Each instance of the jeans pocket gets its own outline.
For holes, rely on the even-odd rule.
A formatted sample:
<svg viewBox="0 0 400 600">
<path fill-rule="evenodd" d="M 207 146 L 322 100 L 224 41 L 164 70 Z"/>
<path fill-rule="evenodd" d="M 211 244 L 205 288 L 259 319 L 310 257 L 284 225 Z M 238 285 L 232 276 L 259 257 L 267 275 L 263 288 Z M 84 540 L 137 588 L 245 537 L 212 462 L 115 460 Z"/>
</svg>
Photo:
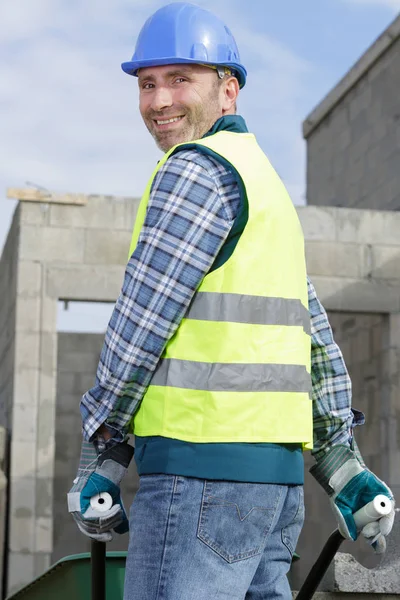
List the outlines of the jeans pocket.
<svg viewBox="0 0 400 600">
<path fill-rule="evenodd" d="M 293 486 L 290 492 L 292 496 L 292 501 L 289 510 L 291 509 L 292 519 L 288 525 L 282 529 L 282 542 L 287 548 L 292 558 L 303 526 L 305 516 L 304 507 L 304 493 L 303 486 Z"/>
<path fill-rule="evenodd" d="M 217 482 L 205 481 L 197 537 L 204 543 L 229 563 L 235 562 L 253 557 L 262 552 L 265 544 L 266 537 L 271 527 L 281 494 L 280 486 L 274 486 L 274 495 L 264 493 L 260 503 L 260 484 Z"/>
</svg>

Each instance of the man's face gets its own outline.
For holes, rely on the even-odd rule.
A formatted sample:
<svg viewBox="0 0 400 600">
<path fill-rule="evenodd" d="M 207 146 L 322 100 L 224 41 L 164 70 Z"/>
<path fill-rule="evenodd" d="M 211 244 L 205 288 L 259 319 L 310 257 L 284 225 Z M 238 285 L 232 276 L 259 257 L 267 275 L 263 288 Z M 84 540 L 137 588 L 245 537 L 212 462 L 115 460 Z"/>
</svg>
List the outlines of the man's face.
<svg viewBox="0 0 400 600">
<path fill-rule="evenodd" d="M 222 115 L 223 85 L 220 85 L 216 71 L 212 69 L 198 65 L 178 64 L 144 68 L 139 70 L 138 79 L 140 94 L 139 108 L 144 122 L 160 149 L 166 152 L 176 144 L 191 141 L 202 137 Z"/>
</svg>

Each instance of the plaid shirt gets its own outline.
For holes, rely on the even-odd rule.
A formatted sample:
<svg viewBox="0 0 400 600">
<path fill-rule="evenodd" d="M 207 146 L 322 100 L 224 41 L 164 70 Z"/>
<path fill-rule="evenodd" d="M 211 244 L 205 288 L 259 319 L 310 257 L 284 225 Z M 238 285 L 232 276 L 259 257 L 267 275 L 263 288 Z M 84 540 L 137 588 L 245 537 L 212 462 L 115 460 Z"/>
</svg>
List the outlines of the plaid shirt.
<svg viewBox="0 0 400 600">
<path fill-rule="evenodd" d="M 104 422 L 111 429 L 115 441 L 121 441 L 127 434 L 130 421 L 138 408 L 166 344 L 176 331 L 199 285 L 211 267 L 229 233 L 240 205 L 239 190 L 231 172 L 219 162 L 194 150 L 182 150 L 174 155 L 159 169 L 152 185 L 145 222 L 136 248 L 127 265 L 122 289 L 110 319 L 98 366 L 95 385 L 82 396 L 81 407 L 84 438 L 89 441 Z M 334 341 L 326 313 L 317 298 L 313 285 L 308 280 L 309 309 L 311 317 L 312 345 L 312 390 L 314 422 L 314 453 L 317 457 L 333 445 L 350 443 L 352 428 L 357 419 L 351 409 L 351 383 L 340 350 Z"/>
</svg>

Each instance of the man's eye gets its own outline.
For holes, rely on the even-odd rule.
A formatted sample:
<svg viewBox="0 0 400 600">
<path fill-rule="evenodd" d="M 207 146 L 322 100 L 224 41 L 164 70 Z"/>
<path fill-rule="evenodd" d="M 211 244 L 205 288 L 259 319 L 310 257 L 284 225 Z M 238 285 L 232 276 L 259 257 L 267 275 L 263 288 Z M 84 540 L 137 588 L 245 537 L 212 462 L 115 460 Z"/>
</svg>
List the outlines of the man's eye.
<svg viewBox="0 0 400 600">
<path fill-rule="evenodd" d="M 153 86 L 154 88 L 154 84 L 150 83 L 145 83 L 142 85 L 142 89 L 152 89 Z"/>
<path fill-rule="evenodd" d="M 179 83 L 182 82 L 186 81 L 185 78 L 181 77 L 177 77 L 179 78 L 176 78 L 175 82 Z"/>
</svg>

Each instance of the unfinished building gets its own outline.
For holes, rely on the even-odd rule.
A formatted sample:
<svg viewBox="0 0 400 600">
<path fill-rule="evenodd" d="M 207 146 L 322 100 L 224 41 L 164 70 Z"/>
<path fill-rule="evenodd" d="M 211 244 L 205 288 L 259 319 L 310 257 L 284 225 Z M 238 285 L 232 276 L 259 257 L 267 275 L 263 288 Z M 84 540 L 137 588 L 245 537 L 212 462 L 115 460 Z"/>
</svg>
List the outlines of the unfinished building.
<svg viewBox="0 0 400 600">
<path fill-rule="evenodd" d="M 88 550 L 88 540 L 79 534 L 66 509 L 65 496 L 75 475 L 81 440 L 79 406 L 80 395 L 92 385 L 103 336 L 97 334 L 57 332 L 57 305 L 59 301 L 114 302 L 120 290 L 138 199 L 101 196 L 47 194 L 33 190 L 15 190 L 10 194 L 19 200 L 0 263 L 0 423 L 7 432 L 9 455 L 8 476 L 9 504 L 6 519 L 5 550 L 9 591 L 32 580 L 62 555 Z M 400 501 L 400 213 L 388 210 L 400 208 L 400 175 L 399 171 L 400 121 L 391 90 L 400 86 L 400 16 L 304 123 L 304 131 L 308 144 L 307 182 L 309 206 L 297 208 L 305 232 L 308 272 L 328 313 L 353 380 L 353 405 L 366 413 L 368 423 L 357 432 L 357 439 L 368 466 L 388 483 Z M 301 558 L 295 569 L 295 587 L 301 582 L 335 523 L 323 490 L 307 475 L 306 486 L 307 521 L 298 549 Z M 124 482 L 124 498 L 129 505 L 138 484 L 133 465 Z M 352 546 L 358 558 L 367 561 L 367 551 L 360 545 Z M 110 548 L 127 549 L 126 536 L 117 539 Z"/>
</svg>

